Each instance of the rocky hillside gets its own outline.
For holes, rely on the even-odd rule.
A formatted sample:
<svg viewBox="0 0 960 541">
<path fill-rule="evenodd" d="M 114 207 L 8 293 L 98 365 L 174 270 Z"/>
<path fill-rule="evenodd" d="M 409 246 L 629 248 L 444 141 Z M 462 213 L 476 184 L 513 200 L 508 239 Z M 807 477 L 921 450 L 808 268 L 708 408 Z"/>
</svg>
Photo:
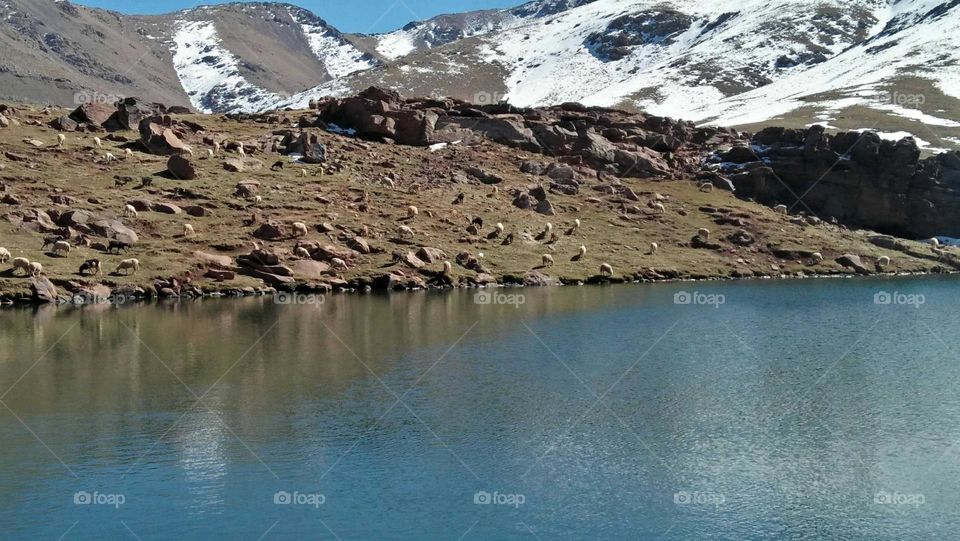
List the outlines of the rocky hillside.
<svg viewBox="0 0 960 541">
<path fill-rule="evenodd" d="M 792 202 L 765 188 L 795 160 L 809 160 L 811 176 L 821 172 L 813 166 L 850 139 L 784 130 L 763 132 L 751 141 L 735 130 L 701 127 L 663 117 L 569 104 L 557 107 L 520 109 L 501 104 L 478 107 L 455 99 L 403 98 L 389 91 L 373 88 L 351 98 L 320 100 L 312 109 L 258 114 L 202 115 L 128 98 L 114 107 L 86 105 L 74 110 L 0 106 L 0 301 L 51 301 L 72 297 L 187 296 L 265 292 L 274 289 L 320 292 L 515 284 L 540 285 L 706 278 L 788 277 L 906 272 L 949 272 L 960 269 L 960 259 L 951 248 L 874 233 L 855 224 L 878 214 L 850 212 L 839 219 L 806 208 L 770 207 Z M 945 211 L 956 205 L 956 153 L 924 161 L 910 139 L 890 147 L 871 137 L 844 171 L 855 170 L 841 204 L 852 209 L 885 196 L 893 209 L 902 210 L 935 193 L 928 218 L 945 231 L 960 231 L 960 220 Z M 40 265 L 29 272 L 17 265 L 25 260 Z M 865 190 L 867 182 L 879 182 L 878 190 Z M 794 176 L 784 182 L 810 181 Z M 819 195 L 809 203 L 819 209 Z"/>
<path fill-rule="evenodd" d="M 538 0 L 515 8 L 443 15 L 382 35 L 345 35 L 305 9 L 281 3 L 246 3 L 201 7 L 157 17 L 133 17 L 79 7 L 60 0 L 1 0 L 0 14 L 7 22 L 0 31 L 0 98 L 74 105 L 76 98 L 108 102 L 114 97 L 135 95 L 172 105 L 187 105 L 198 111 L 234 112 L 306 107 L 312 98 L 352 95 L 372 85 L 398 90 L 407 95 L 449 96 L 481 104 L 507 101 L 514 106 L 543 106 L 575 101 L 593 106 L 617 107 L 755 131 L 771 125 L 802 129 L 816 122 L 830 130 L 871 130 L 894 142 L 909 134 L 927 154 L 960 147 L 960 69 L 953 37 L 960 28 L 960 5 L 950 0 L 695 0 Z"/>
</svg>

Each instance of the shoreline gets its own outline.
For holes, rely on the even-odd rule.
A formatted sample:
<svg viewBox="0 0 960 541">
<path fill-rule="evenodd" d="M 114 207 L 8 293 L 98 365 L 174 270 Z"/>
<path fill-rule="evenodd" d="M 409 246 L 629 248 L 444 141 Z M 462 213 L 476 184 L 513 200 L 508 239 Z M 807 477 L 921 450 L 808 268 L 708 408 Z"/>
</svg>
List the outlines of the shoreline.
<svg viewBox="0 0 960 541">
<path fill-rule="evenodd" d="M 314 295 L 352 295 L 424 292 L 441 292 L 478 289 L 515 289 L 618 285 L 642 285 L 719 282 L 780 281 L 797 281 L 833 279 L 902 279 L 958 275 L 960 271 L 930 271 L 879 273 L 798 273 L 757 276 L 728 276 L 652 279 L 629 279 L 622 277 L 593 276 L 584 280 L 566 280 L 558 277 L 554 283 L 542 284 L 525 284 L 521 282 L 499 281 L 495 283 L 461 283 L 445 286 L 379 288 L 367 287 L 333 287 L 328 284 L 317 285 L 303 284 L 288 288 L 261 287 L 229 288 L 183 292 L 175 295 L 159 294 L 153 286 L 125 286 L 113 290 L 106 296 L 80 293 L 59 296 L 57 301 L 44 301 L 34 297 L 9 297 L 0 291 L 0 310 L 48 306 L 52 307 L 119 306 L 130 304 L 148 304 L 172 301 L 211 299 L 230 300 L 274 296 L 281 294 Z"/>
</svg>

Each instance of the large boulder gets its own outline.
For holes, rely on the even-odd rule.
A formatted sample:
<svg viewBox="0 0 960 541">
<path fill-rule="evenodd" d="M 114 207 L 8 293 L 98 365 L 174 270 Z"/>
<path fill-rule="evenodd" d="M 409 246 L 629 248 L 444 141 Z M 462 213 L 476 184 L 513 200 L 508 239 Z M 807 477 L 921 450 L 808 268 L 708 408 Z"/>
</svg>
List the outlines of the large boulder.
<svg viewBox="0 0 960 541">
<path fill-rule="evenodd" d="M 162 117 L 153 116 L 143 119 L 139 125 L 140 141 L 142 145 L 148 152 L 158 155 L 188 154 L 188 147 L 174 132 L 171 128 L 165 125 Z"/>
<path fill-rule="evenodd" d="M 194 180 L 196 177 L 196 169 L 188 159 L 180 155 L 175 154 L 170 156 L 167 162 L 167 171 L 175 178 L 181 180 Z"/>
<path fill-rule="evenodd" d="M 69 115 L 70 119 L 78 123 L 83 123 L 98 127 L 103 126 L 115 111 L 115 107 L 109 104 L 96 102 L 81 104 Z"/>
<path fill-rule="evenodd" d="M 118 220 L 112 219 L 101 219 L 89 224 L 89 226 L 97 235 L 111 239 L 119 240 L 128 244 L 135 244 L 140 241 L 138 235 L 131 229 Z"/>
</svg>

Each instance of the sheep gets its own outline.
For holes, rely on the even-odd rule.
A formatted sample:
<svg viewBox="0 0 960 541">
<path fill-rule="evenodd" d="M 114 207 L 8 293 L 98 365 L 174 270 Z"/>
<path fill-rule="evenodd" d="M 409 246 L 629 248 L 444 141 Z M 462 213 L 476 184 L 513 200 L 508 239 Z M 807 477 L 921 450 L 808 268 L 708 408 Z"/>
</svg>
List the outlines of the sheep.
<svg viewBox="0 0 960 541">
<path fill-rule="evenodd" d="M 245 157 L 246 155 L 243 143 L 238 143 L 238 148 L 237 152 L 241 157 Z"/>
<path fill-rule="evenodd" d="M 601 275 L 612 276 L 613 274 L 613 270 L 612 266 L 606 263 L 602 263 L 600 267 L 600 273 Z"/>
<path fill-rule="evenodd" d="M 407 209 L 407 215 L 408 219 L 412 219 L 416 218 L 419 214 L 419 209 L 415 206 L 410 205 Z"/>
<path fill-rule="evenodd" d="M 398 226 L 397 234 L 400 239 L 406 238 L 410 238 L 414 237 L 414 231 L 410 227 L 405 225 Z"/>
<path fill-rule="evenodd" d="M 41 263 L 37 262 L 30 262 L 27 270 L 28 270 L 30 276 L 35 277 L 40 276 L 43 272 L 43 267 Z"/>
<path fill-rule="evenodd" d="M 544 254 L 542 257 L 542 264 L 544 267 L 551 266 L 554 264 L 554 258 L 549 254 Z"/>
<path fill-rule="evenodd" d="M 493 233 L 491 234 L 491 238 L 496 238 L 503 234 L 505 230 L 505 228 L 503 224 L 499 222 L 495 224 L 495 229 Z"/>
<path fill-rule="evenodd" d="M 707 242 L 705 241 L 709 241 L 711 233 L 709 229 L 705 228 L 700 228 L 697 233 L 697 237 L 701 240 Z"/>
<path fill-rule="evenodd" d="M 210 149 L 207 149 L 207 157 L 211 159 L 215 157 L 215 153 L 214 150 Z"/>
<path fill-rule="evenodd" d="M 452 270 L 452 264 L 448 261 L 444 261 L 443 264 L 443 269 L 442 274 L 447 275 L 449 275 Z"/>
<path fill-rule="evenodd" d="M 934 248 L 938 248 L 940 247 L 940 243 L 938 239 L 936 238 L 931 238 L 929 241 L 929 242 Z"/>
<path fill-rule="evenodd" d="M 497 197 L 499 194 L 499 188 L 495 186 L 493 186 L 492 190 L 487 196 L 487 197 L 492 198 Z"/>
<path fill-rule="evenodd" d="M 183 227 L 183 236 L 187 238 L 191 238 L 195 235 L 195 231 L 193 226 L 190 224 L 184 224 Z"/>
<path fill-rule="evenodd" d="M 54 246 L 58 242 L 65 239 L 59 235 L 50 236 L 44 237 L 44 241 L 42 247 L 41 245 L 41 250 L 45 249 L 48 246 Z"/>
<path fill-rule="evenodd" d="M 574 231 L 578 231 L 581 226 L 581 220 L 579 219 L 575 219 L 574 222 L 572 229 Z"/>
<path fill-rule="evenodd" d="M 333 258 L 330 260 L 331 266 L 335 269 L 346 270 L 350 269 L 348 265 L 343 259 L 339 258 Z"/>
<path fill-rule="evenodd" d="M 649 255 L 654 255 L 658 252 L 659 248 L 659 245 L 655 242 L 651 242 L 650 245 Z"/>
<path fill-rule="evenodd" d="M 712 193 L 714 189 L 714 185 L 709 182 L 705 182 L 700 184 L 698 188 L 700 192 L 708 193 Z"/>
<path fill-rule="evenodd" d="M 57 134 L 57 147 L 59 148 L 63 147 L 66 142 L 66 136 L 63 134 Z"/>
<path fill-rule="evenodd" d="M 309 251 L 305 248 L 299 245 L 294 251 L 294 256 L 304 259 L 309 259 L 312 257 Z"/>
<path fill-rule="evenodd" d="M 302 222 L 295 222 L 291 225 L 295 236 L 302 237 L 307 236 L 308 232 L 308 228 L 306 224 Z"/>
<path fill-rule="evenodd" d="M 124 208 L 124 214 L 123 212 L 124 217 L 133 218 L 138 217 L 138 213 L 137 209 L 128 203 Z"/>
<path fill-rule="evenodd" d="M 100 260 L 96 259 L 86 260 L 80 267 L 78 273 L 82 275 L 89 270 L 91 275 L 96 275 L 100 273 L 101 269 L 101 264 Z"/>
<path fill-rule="evenodd" d="M 587 249 L 585 245 L 581 245 L 579 249 L 579 258 L 584 258 L 587 252 Z"/>
<path fill-rule="evenodd" d="M 118 256 L 122 250 L 129 250 L 130 246 L 128 243 L 122 241 L 116 240 L 111 240 L 108 246 L 107 253 L 112 253 L 115 249 Z"/>
<path fill-rule="evenodd" d="M 30 271 L 30 262 L 28 259 L 21 257 L 17 257 L 12 260 L 12 269 L 15 274 L 17 270 L 23 270 L 25 275 L 29 275 Z"/>
<path fill-rule="evenodd" d="M 824 261 L 824 257 L 821 252 L 816 252 L 812 254 L 811 259 L 813 263 L 814 264 L 818 264 L 823 262 Z"/>
<path fill-rule="evenodd" d="M 890 257 L 886 256 L 882 256 L 877 260 L 876 265 L 878 269 L 883 269 L 890 265 L 891 261 Z"/>
<path fill-rule="evenodd" d="M 125 259 L 120 262 L 114 274 L 120 274 L 121 271 L 128 271 L 123 274 L 129 274 L 135 274 L 140 268 L 140 263 L 138 259 Z"/>
<path fill-rule="evenodd" d="M 69 242 L 62 240 L 55 243 L 54 242 L 53 251 L 54 254 L 62 255 L 69 254 L 71 250 L 71 246 Z"/>
<path fill-rule="evenodd" d="M 10 252 L 6 248 L 0 247 L 0 264 L 3 264 L 10 260 L 12 256 Z"/>
<path fill-rule="evenodd" d="M 777 213 L 780 214 L 786 215 L 788 213 L 788 209 L 786 205 L 782 204 L 778 205 L 776 205 L 773 210 Z"/>
<path fill-rule="evenodd" d="M 666 213 L 666 209 L 664 205 L 662 203 L 658 202 L 653 202 L 648 206 L 652 209 L 660 213 L 660 214 L 664 214 Z"/>
<path fill-rule="evenodd" d="M 308 173 L 306 169 L 300 169 L 300 177 L 303 178 L 307 177 L 308 175 Z"/>
<path fill-rule="evenodd" d="M 102 142 L 100 138 L 98 137 L 94 137 L 93 139 L 94 143 L 97 148 L 102 148 Z"/>
<path fill-rule="evenodd" d="M 408 188 L 408 193 L 413 194 L 418 194 L 420 193 L 422 188 L 421 184 L 417 183 L 412 183 Z"/>
<path fill-rule="evenodd" d="M 273 164 L 270 168 L 271 171 L 277 171 L 282 170 L 284 166 L 284 162 L 281 160 L 279 160 Z"/>
<path fill-rule="evenodd" d="M 547 224 L 546 222 L 543 232 L 543 236 L 547 236 L 551 234 L 553 230 L 553 224 L 548 222 Z"/>
<path fill-rule="evenodd" d="M 254 206 L 259 206 L 262 204 L 262 200 L 263 202 L 262 196 L 258 195 L 256 197 L 255 195 L 253 202 Z"/>
<path fill-rule="evenodd" d="M 110 163 L 116 160 L 116 158 L 113 154 L 108 152 L 103 157 L 103 161 L 107 163 Z"/>
<path fill-rule="evenodd" d="M 194 155 L 194 153 L 191 147 L 184 145 L 183 147 L 183 151 L 192 158 Z"/>
</svg>

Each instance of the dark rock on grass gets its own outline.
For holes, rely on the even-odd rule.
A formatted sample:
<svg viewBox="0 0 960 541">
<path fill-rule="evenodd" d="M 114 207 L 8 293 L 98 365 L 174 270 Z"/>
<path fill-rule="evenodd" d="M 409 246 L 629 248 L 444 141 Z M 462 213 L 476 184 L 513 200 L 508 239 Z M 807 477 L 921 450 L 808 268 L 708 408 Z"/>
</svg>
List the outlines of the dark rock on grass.
<svg viewBox="0 0 960 541">
<path fill-rule="evenodd" d="M 845 267 L 854 269 L 858 274 L 869 274 L 870 272 L 868 268 L 863 264 L 859 256 L 852 254 L 845 254 L 835 259 L 838 264 Z"/>
<path fill-rule="evenodd" d="M 196 169 L 187 159 L 179 155 L 172 155 L 167 162 L 167 169 L 174 178 L 181 180 L 192 180 L 196 178 Z"/>
</svg>

